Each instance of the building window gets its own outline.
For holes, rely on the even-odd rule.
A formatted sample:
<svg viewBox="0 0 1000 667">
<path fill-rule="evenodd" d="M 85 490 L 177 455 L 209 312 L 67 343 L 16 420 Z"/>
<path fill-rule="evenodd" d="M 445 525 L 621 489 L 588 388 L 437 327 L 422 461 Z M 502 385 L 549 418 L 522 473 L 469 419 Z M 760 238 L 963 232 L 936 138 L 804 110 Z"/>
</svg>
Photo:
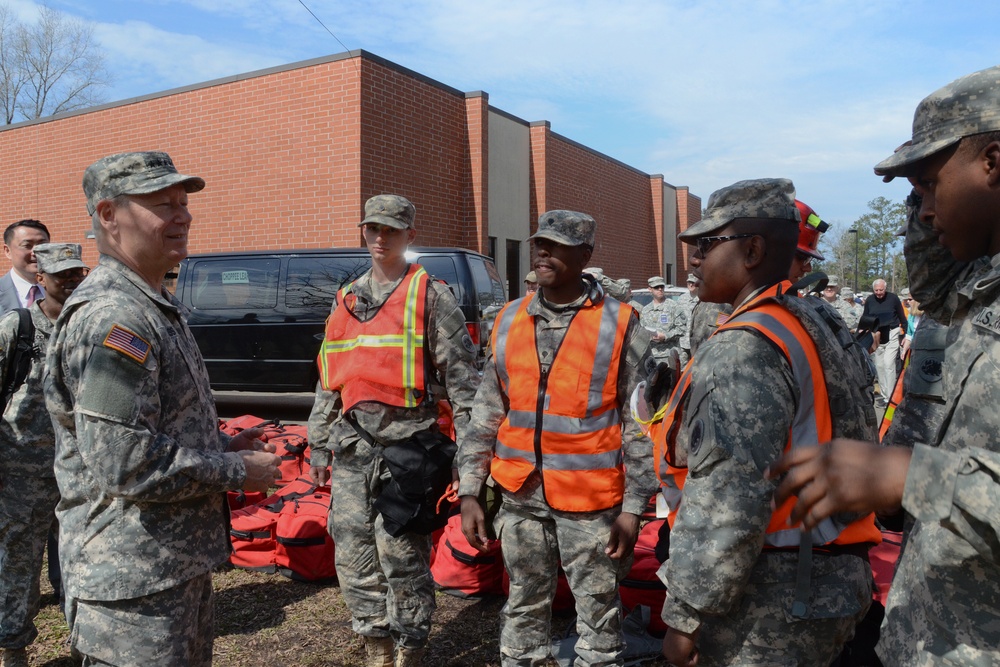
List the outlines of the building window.
<svg viewBox="0 0 1000 667">
<path fill-rule="evenodd" d="M 496 265 L 497 257 L 497 238 L 489 235 L 488 240 L 488 245 L 487 254 L 494 262 Z"/>
<path fill-rule="evenodd" d="M 514 298 L 514 295 L 523 296 L 523 287 L 521 283 L 520 251 L 521 245 L 520 241 L 507 239 L 506 244 L 506 269 L 507 293 Z"/>
</svg>

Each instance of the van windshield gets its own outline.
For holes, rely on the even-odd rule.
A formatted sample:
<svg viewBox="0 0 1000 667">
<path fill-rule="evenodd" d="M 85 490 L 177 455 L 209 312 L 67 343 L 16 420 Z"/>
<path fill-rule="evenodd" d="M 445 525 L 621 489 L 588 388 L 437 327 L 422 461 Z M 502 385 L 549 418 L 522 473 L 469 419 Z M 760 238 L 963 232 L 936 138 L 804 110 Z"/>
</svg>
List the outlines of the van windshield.
<svg viewBox="0 0 1000 667">
<path fill-rule="evenodd" d="M 286 286 L 285 305 L 290 311 L 299 309 L 329 311 L 338 290 L 347 283 L 354 281 L 370 268 L 371 262 L 369 255 L 353 257 L 340 257 L 333 259 L 326 257 L 294 257 L 289 260 Z"/>
</svg>

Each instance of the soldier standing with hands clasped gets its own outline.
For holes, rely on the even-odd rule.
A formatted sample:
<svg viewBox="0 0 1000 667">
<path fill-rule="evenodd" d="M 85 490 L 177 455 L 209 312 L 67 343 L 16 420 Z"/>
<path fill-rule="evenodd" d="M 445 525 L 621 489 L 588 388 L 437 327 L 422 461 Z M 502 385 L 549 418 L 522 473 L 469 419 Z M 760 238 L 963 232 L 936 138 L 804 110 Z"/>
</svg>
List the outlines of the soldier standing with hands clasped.
<svg viewBox="0 0 1000 667">
<path fill-rule="evenodd" d="M 98 160 L 85 170 L 83 186 L 100 256 L 99 264 L 67 301 L 52 333 L 45 371 L 45 396 L 56 437 L 55 474 L 61 496 L 57 509 L 60 531 L 60 554 L 72 648 L 88 664 L 151 666 L 211 665 L 214 634 L 212 570 L 229 558 L 227 490 L 265 491 L 279 475 L 274 447 L 255 440 L 260 431 L 252 428 L 232 438 L 221 433 L 204 363 L 186 321 L 187 311 L 161 284 L 168 270 L 186 257 L 192 217 L 188 209 L 188 194 L 204 189 L 204 179 L 179 174 L 166 152 L 121 153 Z"/>
</svg>

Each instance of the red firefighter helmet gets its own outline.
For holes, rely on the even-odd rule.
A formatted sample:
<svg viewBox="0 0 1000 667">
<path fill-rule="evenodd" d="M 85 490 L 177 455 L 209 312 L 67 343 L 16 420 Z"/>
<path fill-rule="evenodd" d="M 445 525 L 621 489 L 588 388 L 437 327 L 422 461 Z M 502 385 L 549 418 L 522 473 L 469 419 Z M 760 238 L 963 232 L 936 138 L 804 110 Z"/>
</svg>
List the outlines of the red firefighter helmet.
<svg viewBox="0 0 1000 667">
<path fill-rule="evenodd" d="M 797 246 L 798 251 L 818 260 L 826 259 L 818 250 L 818 246 L 820 235 L 829 229 L 829 224 L 819 218 L 813 209 L 797 199 L 795 202 L 800 214 L 799 234 Z"/>
</svg>

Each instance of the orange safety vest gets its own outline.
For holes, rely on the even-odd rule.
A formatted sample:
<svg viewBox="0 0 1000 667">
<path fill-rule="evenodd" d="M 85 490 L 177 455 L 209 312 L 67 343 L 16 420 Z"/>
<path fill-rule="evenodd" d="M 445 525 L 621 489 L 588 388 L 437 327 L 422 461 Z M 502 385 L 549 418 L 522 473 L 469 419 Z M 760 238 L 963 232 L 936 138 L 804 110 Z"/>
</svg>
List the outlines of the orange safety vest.
<svg viewBox="0 0 1000 667">
<path fill-rule="evenodd" d="M 881 442 L 889 429 L 894 418 L 894 413 L 900 403 L 902 402 L 904 394 L 903 382 L 910 360 L 911 349 L 908 349 L 904 357 L 903 367 L 898 377 L 881 422 L 879 430 L 879 441 Z"/>
<path fill-rule="evenodd" d="M 495 480 L 506 489 L 516 492 L 534 470 L 540 471 L 545 499 L 556 510 L 584 512 L 606 509 L 621 504 L 624 492 L 624 471 L 621 451 L 622 441 L 621 408 L 617 388 L 625 336 L 633 310 L 608 297 L 595 306 L 581 308 L 574 316 L 546 374 L 542 372 L 536 346 L 534 318 L 526 312 L 531 296 L 511 302 L 498 314 L 491 338 L 492 351 L 500 384 L 509 401 L 509 409 L 498 431 L 490 470 Z"/>
<path fill-rule="evenodd" d="M 768 289 L 732 314 L 713 334 L 732 329 L 752 329 L 764 335 L 779 348 L 790 363 L 793 375 L 800 389 L 800 399 L 790 428 L 785 452 L 798 444 L 812 444 L 830 441 L 833 436 L 833 426 L 822 362 L 816 346 L 797 317 L 772 299 L 787 292 L 792 283 L 785 281 Z M 672 528 L 675 523 L 688 468 L 674 465 L 673 449 L 682 420 L 682 409 L 692 382 L 690 361 L 666 405 L 657 415 L 663 419 L 650 425 L 649 434 L 653 438 L 656 473 L 661 485 L 661 493 L 669 509 L 668 521 Z M 881 534 L 874 522 L 874 515 L 870 514 L 846 525 L 828 518 L 812 530 L 812 544 L 819 546 L 826 544 L 844 545 L 881 542 Z M 800 527 L 788 527 L 788 519 L 797 499 L 793 496 L 774 511 L 765 534 L 765 546 L 777 548 L 797 546 L 800 540 Z"/>
<path fill-rule="evenodd" d="M 425 342 L 427 289 L 429 277 L 421 265 L 411 264 L 406 274 L 374 316 L 363 322 L 354 315 L 352 308 L 356 298 L 351 292 L 352 282 L 338 292 L 338 306 L 327 319 L 325 335 L 318 357 L 320 381 L 323 389 L 340 392 L 345 412 L 361 402 L 375 402 L 397 407 L 412 408 L 424 401 L 427 396 Z"/>
</svg>

